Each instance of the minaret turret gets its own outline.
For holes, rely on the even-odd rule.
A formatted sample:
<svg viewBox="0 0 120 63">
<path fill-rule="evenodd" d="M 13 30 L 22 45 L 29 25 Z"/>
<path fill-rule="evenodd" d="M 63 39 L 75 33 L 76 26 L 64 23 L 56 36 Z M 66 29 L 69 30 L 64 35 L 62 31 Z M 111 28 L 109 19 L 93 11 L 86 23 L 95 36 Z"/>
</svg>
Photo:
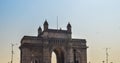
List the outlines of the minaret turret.
<svg viewBox="0 0 120 63">
<path fill-rule="evenodd" d="M 47 21 L 48 20 L 45 20 L 44 25 L 44 31 L 47 31 L 48 29 L 48 25 L 49 25 Z"/>
<path fill-rule="evenodd" d="M 39 36 L 42 32 L 42 30 L 40 26 L 38 29 L 38 34 Z"/>
<path fill-rule="evenodd" d="M 71 32 L 71 24 L 69 22 L 67 26 L 67 30 L 70 34 Z"/>
</svg>

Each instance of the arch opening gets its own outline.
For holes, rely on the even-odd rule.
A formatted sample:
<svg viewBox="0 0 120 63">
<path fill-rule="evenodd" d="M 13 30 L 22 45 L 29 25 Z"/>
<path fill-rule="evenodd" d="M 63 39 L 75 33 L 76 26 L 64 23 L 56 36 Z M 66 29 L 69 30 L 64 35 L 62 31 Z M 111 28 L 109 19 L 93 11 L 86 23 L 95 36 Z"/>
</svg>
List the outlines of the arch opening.
<svg viewBox="0 0 120 63">
<path fill-rule="evenodd" d="M 52 51 L 51 63 L 57 63 L 57 61 L 56 54 L 53 52 Z"/>
<path fill-rule="evenodd" d="M 81 60 L 81 55 L 79 50 L 73 49 L 73 51 L 74 63 L 82 63 Z"/>
<path fill-rule="evenodd" d="M 64 55 L 63 51 L 59 48 L 58 48 L 56 50 L 55 48 L 52 52 L 51 61 L 51 63 L 64 63 Z"/>
</svg>

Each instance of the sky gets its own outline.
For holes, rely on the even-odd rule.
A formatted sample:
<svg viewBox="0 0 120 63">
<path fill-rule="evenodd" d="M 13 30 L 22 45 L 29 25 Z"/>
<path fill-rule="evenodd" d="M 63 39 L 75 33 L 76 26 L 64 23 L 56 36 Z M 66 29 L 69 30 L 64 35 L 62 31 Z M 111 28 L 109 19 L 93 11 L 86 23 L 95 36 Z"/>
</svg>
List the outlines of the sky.
<svg viewBox="0 0 120 63">
<path fill-rule="evenodd" d="M 67 23 L 70 22 L 72 26 L 72 37 L 74 38 L 85 39 L 87 40 L 87 44 L 89 48 L 87 50 L 87 55 L 88 63 L 102 63 L 102 61 L 105 61 L 105 56 L 106 52 L 105 49 L 108 48 L 109 56 L 109 62 L 118 63 L 120 62 L 120 49 L 119 51 L 120 45 L 120 0 L 0 0 L 0 45 L 0 63 L 6 63 L 10 62 L 11 56 L 11 43 L 15 44 L 13 48 L 14 50 L 14 63 L 20 63 L 20 49 L 19 51 L 20 42 L 22 38 L 24 35 L 31 36 L 37 36 L 37 30 L 39 26 L 43 27 L 43 24 L 46 18 L 49 24 L 49 28 L 53 28 L 56 29 L 57 27 L 57 15 L 58 17 L 58 27 L 64 29 L 66 29 Z"/>
</svg>

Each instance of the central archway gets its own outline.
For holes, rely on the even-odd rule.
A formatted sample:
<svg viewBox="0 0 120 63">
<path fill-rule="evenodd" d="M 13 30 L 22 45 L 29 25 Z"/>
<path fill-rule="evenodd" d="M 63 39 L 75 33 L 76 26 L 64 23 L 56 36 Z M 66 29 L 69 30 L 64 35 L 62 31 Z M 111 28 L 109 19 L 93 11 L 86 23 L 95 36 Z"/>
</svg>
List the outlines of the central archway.
<svg viewBox="0 0 120 63">
<path fill-rule="evenodd" d="M 65 60 L 64 56 L 64 52 L 60 49 L 62 48 L 58 48 L 54 49 L 51 53 L 51 56 L 53 52 L 55 53 L 56 57 L 56 63 L 65 63 L 64 58 Z M 52 63 L 52 56 L 51 57 L 51 63 Z"/>
<path fill-rule="evenodd" d="M 56 54 L 53 52 L 52 51 L 51 63 L 57 63 Z"/>
</svg>

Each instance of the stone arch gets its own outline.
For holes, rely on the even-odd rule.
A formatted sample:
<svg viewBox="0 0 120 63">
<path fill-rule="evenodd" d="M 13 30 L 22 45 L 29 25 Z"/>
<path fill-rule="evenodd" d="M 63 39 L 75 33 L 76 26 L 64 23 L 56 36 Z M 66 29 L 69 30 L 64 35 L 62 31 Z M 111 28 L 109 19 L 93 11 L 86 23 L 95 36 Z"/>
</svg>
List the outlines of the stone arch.
<svg viewBox="0 0 120 63">
<path fill-rule="evenodd" d="M 64 49 L 60 47 L 54 47 L 50 50 L 50 54 L 52 55 L 52 51 L 53 52 L 57 55 L 56 56 L 57 63 L 65 63 L 65 56 L 66 54 Z M 53 58 L 52 57 L 52 56 L 49 57 Z"/>
<path fill-rule="evenodd" d="M 73 54 L 75 54 L 76 58 L 74 56 L 74 63 L 82 63 L 82 59 L 81 52 L 79 49 L 73 49 Z"/>
</svg>

